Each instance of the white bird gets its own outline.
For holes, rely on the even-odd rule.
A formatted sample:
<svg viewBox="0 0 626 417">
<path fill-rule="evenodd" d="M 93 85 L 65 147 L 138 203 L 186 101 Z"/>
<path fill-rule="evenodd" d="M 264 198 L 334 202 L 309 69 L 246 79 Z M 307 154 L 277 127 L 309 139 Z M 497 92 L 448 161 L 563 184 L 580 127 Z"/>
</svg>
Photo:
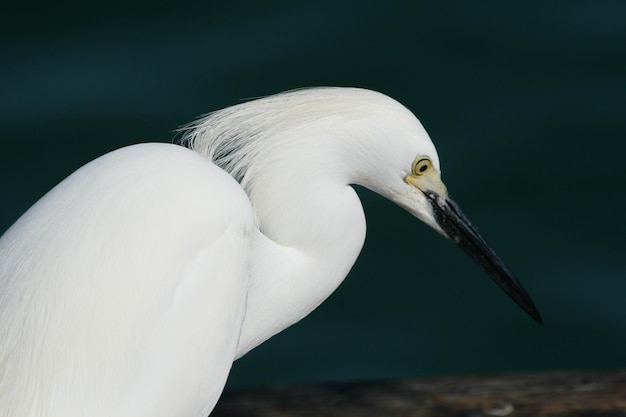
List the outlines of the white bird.
<svg viewBox="0 0 626 417">
<path fill-rule="evenodd" d="M 509 296 L 537 321 L 541 318 L 526 292 L 452 201 L 440 179 L 439 155 L 421 124 L 409 110 L 383 94 L 356 88 L 315 88 L 288 92 L 244 103 L 208 115 L 187 128 L 184 139 L 189 148 L 173 144 L 146 143 L 118 149 L 83 166 L 41 198 L 0 238 L 0 417 L 206 417 L 219 399 L 233 361 L 275 334 L 303 318 L 328 297 L 344 279 L 363 246 L 366 228 L 362 206 L 351 184 L 359 184 L 391 200 L 461 246 Z"/>
</svg>

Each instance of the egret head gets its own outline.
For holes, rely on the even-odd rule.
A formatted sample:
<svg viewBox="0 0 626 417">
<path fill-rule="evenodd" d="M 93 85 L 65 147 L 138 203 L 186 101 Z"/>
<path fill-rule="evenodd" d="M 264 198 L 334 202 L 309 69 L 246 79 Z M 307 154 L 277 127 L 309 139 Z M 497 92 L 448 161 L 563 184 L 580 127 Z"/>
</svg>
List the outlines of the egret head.
<svg viewBox="0 0 626 417">
<path fill-rule="evenodd" d="M 471 258 L 482 267 L 497 285 L 515 302 L 537 322 L 542 323 L 540 315 L 530 297 L 506 265 L 480 234 L 478 230 L 463 213 L 457 204 L 450 198 L 447 188 L 441 178 L 438 155 L 427 134 L 416 119 L 403 121 L 406 125 L 403 133 L 395 132 L 402 136 L 397 147 L 406 151 L 406 155 L 388 155 L 390 164 L 396 168 L 379 176 L 386 179 L 369 181 L 371 188 L 401 206 L 440 233 L 454 242 Z M 392 138 L 390 146 L 394 146 Z"/>
</svg>

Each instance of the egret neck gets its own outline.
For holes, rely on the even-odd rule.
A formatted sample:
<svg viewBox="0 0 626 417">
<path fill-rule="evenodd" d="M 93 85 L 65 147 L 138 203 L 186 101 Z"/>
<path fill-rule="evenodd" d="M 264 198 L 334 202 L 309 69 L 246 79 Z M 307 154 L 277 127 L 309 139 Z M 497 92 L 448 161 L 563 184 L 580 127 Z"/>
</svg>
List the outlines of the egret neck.
<svg viewBox="0 0 626 417">
<path fill-rule="evenodd" d="M 308 192 L 303 192 L 308 186 L 306 176 L 295 178 L 283 175 L 269 183 L 263 182 L 262 174 L 256 183 L 259 188 L 261 182 L 267 186 L 265 190 L 255 189 L 251 196 L 252 204 L 260 221 L 260 231 L 256 231 L 252 243 L 250 269 L 254 278 L 249 291 L 246 312 L 237 353 L 239 357 L 277 333 L 300 320 L 321 304 L 343 281 L 359 254 L 365 239 L 365 216 L 358 196 L 347 180 L 340 182 L 334 177 L 324 181 L 324 172 L 338 172 L 324 169 L 325 165 L 319 165 L 319 171 L 307 175 L 315 175 L 315 189 Z M 284 172 L 293 172 L 285 167 Z M 280 170 L 280 165 L 273 168 Z"/>
</svg>

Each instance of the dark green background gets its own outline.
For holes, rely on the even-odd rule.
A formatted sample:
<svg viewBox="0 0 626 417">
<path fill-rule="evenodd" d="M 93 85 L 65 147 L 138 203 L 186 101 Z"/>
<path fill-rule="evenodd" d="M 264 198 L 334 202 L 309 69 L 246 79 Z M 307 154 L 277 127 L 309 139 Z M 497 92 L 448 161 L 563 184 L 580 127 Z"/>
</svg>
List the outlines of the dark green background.
<svg viewBox="0 0 626 417">
<path fill-rule="evenodd" d="M 311 316 L 271 340 L 236 363 L 231 378 L 232 386 L 311 381 L 564 369 L 612 369 L 626 366 L 626 274 L 624 203 L 626 112 L 626 1 L 423 2 L 410 1 L 214 2 L 170 4 L 95 1 L 5 4 L 0 20 L 0 231 L 4 230 L 45 192 L 82 164 L 112 149 L 141 141 L 172 141 L 172 130 L 201 114 L 251 98 L 298 87 L 324 85 L 359 86 L 379 90 L 401 101 L 421 119 L 439 150 L 445 180 L 453 196 L 524 282 L 544 316 L 545 326 L 537 326 L 512 303 L 459 250 L 400 209 L 363 189 L 361 194 L 368 218 L 368 238 L 361 256 L 345 283 Z"/>
</svg>

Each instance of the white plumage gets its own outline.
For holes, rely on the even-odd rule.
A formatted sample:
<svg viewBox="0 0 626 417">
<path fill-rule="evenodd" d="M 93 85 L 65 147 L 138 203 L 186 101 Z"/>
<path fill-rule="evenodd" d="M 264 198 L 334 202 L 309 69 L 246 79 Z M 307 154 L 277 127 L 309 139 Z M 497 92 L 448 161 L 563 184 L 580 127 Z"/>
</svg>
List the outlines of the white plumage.
<svg viewBox="0 0 626 417">
<path fill-rule="evenodd" d="M 0 416 L 39 417 L 204 417 L 212 410 L 223 388 L 233 360 L 308 314 L 342 282 L 358 255 L 365 237 L 365 220 L 359 200 L 350 184 L 360 184 L 399 204 L 443 234 L 452 237 L 469 253 L 475 249 L 499 268 L 496 272 L 478 260 L 511 297 L 536 319 L 540 318 L 527 296 L 494 253 L 480 247 L 480 236 L 457 236 L 451 225 L 468 221 L 455 219 L 444 186 L 440 181 L 437 152 L 417 119 L 400 104 L 381 94 L 361 89 L 323 88 L 294 91 L 242 104 L 210 114 L 188 127 L 183 140 L 190 147 L 150 143 L 126 147 L 103 156 L 80 168 L 31 207 L 0 239 Z M 426 158 L 429 167 L 418 173 L 418 158 Z M 466 240 L 475 242 L 470 249 L 461 244 Z"/>
</svg>

